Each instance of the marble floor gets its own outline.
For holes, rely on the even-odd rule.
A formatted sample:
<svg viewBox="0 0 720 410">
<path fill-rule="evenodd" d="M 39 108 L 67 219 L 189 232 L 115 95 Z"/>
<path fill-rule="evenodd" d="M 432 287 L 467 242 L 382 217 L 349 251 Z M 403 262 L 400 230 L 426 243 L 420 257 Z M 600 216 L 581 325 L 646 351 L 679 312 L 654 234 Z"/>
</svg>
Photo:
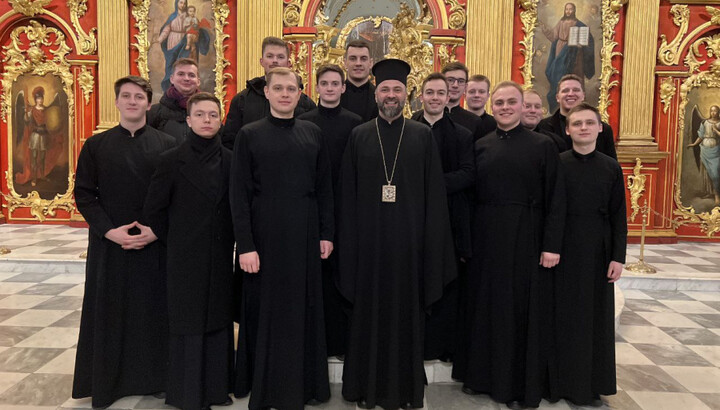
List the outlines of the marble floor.
<svg viewBox="0 0 720 410">
<path fill-rule="evenodd" d="M 0 256 L 0 410 L 65 409 L 90 408 L 90 400 L 70 400 L 73 368 L 84 282 L 84 262 L 80 255 L 85 249 L 86 230 L 59 226 L 0 225 L 0 246 L 10 247 L 11 253 Z M 603 398 L 606 409 L 654 410 L 659 409 L 720 409 L 720 292 L 698 290 L 694 291 L 624 289 L 625 303 L 617 333 L 617 361 L 618 395 Z M 660 274 L 720 280 L 720 244 L 681 243 L 676 245 L 657 245 L 647 247 L 646 260 L 663 269 Z M 426 388 L 426 408 L 440 410 L 505 409 L 485 396 L 468 396 L 460 392 L 460 385 L 455 383 L 433 383 Z M 131 396 L 115 402 L 111 409 L 157 409 L 170 408 L 152 396 Z M 356 406 L 341 399 L 340 384 L 332 384 L 332 401 L 316 407 L 323 409 L 352 409 Z M 578 409 L 565 401 L 553 404 L 542 402 L 540 409 Z M 229 409 L 247 409 L 247 399 L 239 399 Z M 628 255 L 638 255 L 637 245 L 630 245 Z"/>
</svg>

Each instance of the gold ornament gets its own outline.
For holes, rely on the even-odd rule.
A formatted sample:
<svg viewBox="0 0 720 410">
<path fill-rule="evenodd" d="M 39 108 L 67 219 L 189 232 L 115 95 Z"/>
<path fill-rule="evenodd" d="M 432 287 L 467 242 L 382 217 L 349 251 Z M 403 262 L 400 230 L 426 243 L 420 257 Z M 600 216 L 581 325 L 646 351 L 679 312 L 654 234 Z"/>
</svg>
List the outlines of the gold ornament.
<svg viewBox="0 0 720 410">
<path fill-rule="evenodd" d="M 446 0 L 445 3 L 450 6 L 449 13 L 448 24 L 451 29 L 457 30 L 461 30 L 465 28 L 466 22 L 466 12 L 464 7 L 460 4 L 458 0 Z"/>
<path fill-rule="evenodd" d="M 532 88 L 534 76 L 532 72 L 532 57 L 535 53 L 534 48 L 534 33 L 537 26 L 538 17 L 537 6 L 537 0 L 519 0 L 520 5 L 523 10 L 520 14 L 521 21 L 523 25 L 524 38 L 518 43 L 523 47 L 519 50 L 524 57 L 524 61 L 521 68 L 523 79 L 523 88 L 526 89 Z"/>
<path fill-rule="evenodd" d="M 52 0 L 8 0 L 13 10 L 18 13 L 31 17 L 44 12 L 44 7 L 51 3 Z"/>
<path fill-rule="evenodd" d="M 673 23 L 680 28 L 674 39 L 668 43 L 665 33 L 660 35 L 661 40 L 661 44 L 658 50 L 658 61 L 665 65 L 672 65 L 677 63 L 678 53 L 682 39 L 688 31 L 690 11 L 687 5 L 676 4 L 672 6 L 670 12 L 673 16 Z"/>
<path fill-rule="evenodd" d="M 215 79 L 215 96 L 220 100 L 221 104 L 220 112 L 224 115 L 225 111 L 226 98 L 227 94 L 226 89 L 225 79 L 232 78 L 231 73 L 224 73 L 225 68 L 229 66 L 230 62 L 223 56 L 228 46 L 224 43 L 230 36 L 224 33 L 224 27 L 228 24 L 227 20 L 231 11 L 226 0 L 215 0 L 213 3 L 213 9 L 215 20 L 215 43 L 216 56 Z"/>
<path fill-rule="evenodd" d="M 620 18 L 619 11 L 628 0 L 603 0 L 602 7 L 602 20 L 603 42 L 601 50 L 600 94 L 599 98 L 598 107 L 603 121 L 609 122 L 608 107 L 613 103 L 610 99 L 610 90 L 619 84 L 618 80 L 611 80 L 611 78 L 617 74 L 618 70 L 612 66 L 612 59 L 617 56 L 622 56 L 622 53 L 613 51 L 618 44 L 615 40 L 615 30 Z"/>
<path fill-rule="evenodd" d="M 86 66 L 82 66 L 80 74 L 78 76 L 77 80 L 83 92 L 84 100 L 86 105 L 89 104 L 90 95 L 93 91 L 94 87 L 94 77 L 91 73 Z"/>
<path fill-rule="evenodd" d="M 297 48 L 297 52 L 290 55 L 290 63 L 293 70 L 300 75 L 303 84 L 307 84 L 308 78 L 307 62 L 309 55 L 309 50 L 308 43 L 303 41 L 304 42 L 299 42 L 299 46 Z"/>
<path fill-rule="evenodd" d="M 79 21 L 79 20 L 87 11 L 87 0 L 67 0 L 66 4 L 70 12 L 72 23 L 76 30 L 80 41 L 78 53 L 82 55 L 87 55 L 94 54 L 97 50 L 97 39 L 95 33 L 97 32 L 97 28 L 92 28 L 87 34 L 83 29 Z"/>
<path fill-rule="evenodd" d="M 665 77 L 662 81 L 660 87 L 660 95 L 661 101 L 663 105 L 663 112 L 667 113 L 672 99 L 675 94 L 676 90 L 672 77 Z"/>
<path fill-rule="evenodd" d="M 136 62 L 140 76 L 147 79 L 149 78 L 148 54 L 150 47 L 148 32 L 149 9 L 151 0 L 131 0 L 132 6 L 131 13 L 135 22 L 135 26 L 138 30 L 138 33 L 134 35 L 137 42 L 130 45 L 138 50 L 138 57 Z"/>
<path fill-rule="evenodd" d="M 633 211 L 630 217 L 630 222 L 634 221 L 637 214 L 640 210 L 639 200 L 645 189 L 646 176 L 641 174 L 642 166 L 641 158 L 636 158 L 636 164 L 633 170 L 633 175 L 629 175 L 627 178 L 627 186 L 631 194 L 631 208 Z"/>
<path fill-rule="evenodd" d="M 285 4 L 283 15 L 283 20 L 285 27 L 298 27 L 300 20 L 300 14 L 302 6 L 302 0 L 291 0 Z"/>
</svg>

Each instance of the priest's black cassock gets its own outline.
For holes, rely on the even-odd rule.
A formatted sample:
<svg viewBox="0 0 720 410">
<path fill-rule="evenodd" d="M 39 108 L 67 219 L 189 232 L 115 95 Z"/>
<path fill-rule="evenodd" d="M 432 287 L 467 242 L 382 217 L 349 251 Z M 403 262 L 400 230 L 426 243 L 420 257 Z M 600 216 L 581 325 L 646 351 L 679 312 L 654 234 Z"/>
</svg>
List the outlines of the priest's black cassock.
<svg viewBox="0 0 720 410">
<path fill-rule="evenodd" d="M 323 315 L 320 240 L 332 241 L 334 231 L 332 185 L 329 156 L 320 128 L 308 121 L 270 117 L 242 127 L 236 141 L 231 178 L 231 203 L 238 254 L 255 251 L 259 254 L 260 268 L 258 274 L 244 273 L 234 392 L 238 398 L 251 392 L 249 408 L 301 409 L 308 400 L 327 401 L 330 395 Z"/>
<path fill-rule="evenodd" d="M 493 131 L 497 128 L 497 123 L 494 117 L 486 112 L 479 116 L 481 120 L 481 124 L 480 129 L 481 137 L 487 135 Z"/>
<path fill-rule="evenodd" d="M 487 393 L 498 402 L 518 401 L 529 406 L 537 406 L 541 399 L 544 375 L 548 369 L 545 363 L 542 328 L 544 306 L 552 300 L 541 291 L 542 282 L 552 274 L 538 264 L 541 252 L 560 253 L 564 213 L 564 191 L 558 181 L 559 159 L 556 146 L 547 136 L 530 131 L 519 125 L 509 131 L 497 130 L 475 143 L 477 201 L 473 221 L 473 257 L 470 265 L 468 295 L 468 320 L 469 336 L 454 365 L 453 377 L 463 381 L 466 387 L 475 391 Z"/>
<path fill-rule="evenodd" d="M 541 120 L 537 127 L 542 133 L 550 132 L 560 137 L 565 143 L 565 150 L 570 150 L 572 147 L 572 141 L 570 137 L 566 132 L 566 127 L 567 121 L 566 116 L 561 114 L 559 108 L 554 114 Z M 610 125 L 603 121 L 602 124 L 602 130 L 599 135 L 597 141 L 597 150 L 617 160 L 617 155 L 614 142 L 613 131 Z"/>
<path fill-rule="evenodd" d="M 423 109 L 414 114 L 412 118 L 431 127 L 440 154 L 444 176 L 454 245 L 458 270 L 458 278 L 446 286 L 442 299 L 434 304 L 426 320 L 424 359 L 429 360 L 440 359 L 446 361 L 452 360 L 458 343 L 458 336 L 465 327 L 462 319 L 463 315 L 458 309 L 464 310 L 466 279 L 465 265 L 471 256 L 470 225 L 471 205 L 466 190 L 474 184 L 475 163 L 473 149 L 473 137 L 469 130 L 457 124 L 450 118 L 446 109 L 441 118 L 431 125 L 425 118 Z"/>
<path fill-rule="evenodd" d="M 170 357 L 166 403 L 182 409 L 197 409 L 226 402 L 230 391 L 233 359 L 233 331 L 232 322 L 234 241 L 228 191 L 228 181 L 232 156 L 231 151 L 221 145 L 220 134 L 210 139 L 204 138 L 189 130 L 186 141 L 179 146 L 164 153 L 153 177 L 145 203 L 145 220 L 161 241 L 167 244 L 167 272 L 170 337 Z"/>
<path fill-rule="evenodd" d="M 351 130 L 362 122 L 361 117 L 339 105 L 333 108 L 326 108 L 320 103 L 316 109 L 300 115 L 298 119 L 308 120 L 319 126 L 328 145 L 332 172 L 333 190 L 335 197 L 335 213 L 336 221 L 339 214 L 338 182 L 342 158 Z M 328 356 L 344 355 L 347 343 L 348 321 L 348 312 L 351 308 L 336 286 L 337 276 L 337 248 L 328 259 L 322 261 L 323 277 L 323 297 L 327 350 Z"/>
<path fill-rule="evenodd" d="M 74 193 L 77 206 L 90 227 L 85 287 L 72 393 L 73 398 L 92 397 L 93 407 L 107 406 L 123 396 L 148 394 L 165 391 L 168 351 L 168 335 L 164 247 L 156 241 L 139 250 L 124 250 L 117 244 L 103 237 L 110 229 L 141 220 L 143 205 L 151 178 L 162 153 L 176 144 L 174 138 L 148 126 L 143 127 L 132 134 L 120 125 L 87 139 L 83 146 L 78 161 Z"/>
<path fill-rule="evenodd" d="M 476 141 L 496 129 L 496 122 L 492 116 L 486 113 L 483 117 L 481 117 L 458 105 L 449 109 L 449 114 L 453 121 L 469 130 L 472 134 L 475 141 Z"/>
<path fill-rule="evenodd" d="M 367 122 L 353 129 L 343 158 L 340 187 L 341 213 L 338 242 L 341 292 L 353 305 L 348 344 L 343 373 L 343 396 L 350 401 L 364 400 L 368 406 L 380 405 L 387 410 L 409 405 L 422 408 L 425 382 L 423 355 L 425 310 L 442 297 L 443 287 L 455 278 L 454 252 L 449 222 L 446 194 L 440 157 L 430 129 L 424 125 L 401 117 L 390 123 L 378 116 L 376 121 Z M 388 174 L 392 169 L 404 121 L 405 128 L 392 184 L 396 186 L 396 202 L 382 202 L 382 186 L 387 184 L 377 129 L 381 132 Z"/>
<path fill-rule="evenodd" d="M 358 87 L 348 80 L 346 80 L 346 91 L 342 94 L 340 106 L 360 116 L 364 122 L 368 121 L 378 116 L 378 108 L 375 99 L 375 87 L 369 80 L 364 84 Z"/>
<path fill-rule="evenodd" d="M 614 319 L 614 283 L 608 283 L 607 272 L 610 261 L 625 263 L 627 229 L 624 181 L 622 171 L 617 161 L 597 151 L 584 155 L 572 150 L 560 154 L 567 195 L 567 212 L 561 257 L 555 276 L 555 325 L 556 329 L 557 383 L 551 383 L 551 394 L 558 398 L 567 398 L 577 404 L 590 404 L 596 396 L 616 394 Z"/>
</svg>

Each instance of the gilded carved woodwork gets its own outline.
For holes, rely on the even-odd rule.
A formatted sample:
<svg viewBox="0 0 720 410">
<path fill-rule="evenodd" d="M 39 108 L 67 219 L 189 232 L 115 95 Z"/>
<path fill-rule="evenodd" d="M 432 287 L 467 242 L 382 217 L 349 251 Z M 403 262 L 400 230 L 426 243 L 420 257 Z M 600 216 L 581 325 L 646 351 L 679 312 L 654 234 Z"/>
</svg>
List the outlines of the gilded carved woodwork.
<svg viewBox="0 0 720 410">
<path fill-rule="evenodd" d="M 680 5 L 678 4 L 671 7 L 670 13 L 673 15 L 673 22 L 675 26 L 679 27 L 679 30 L 675 37 L 668 43 L 665 33 L 660 35 L 661 40 L 661 44 L 658 50 L 658 60 L 661 64 L 668 65 L 676 65 L 681 42 L 688 30 L 689 24 L 690 11 L 687 5 Z"/>
<path fill-rule="evenodd" d="M 345 0 L 343 4 L 337 14 L 334 20 L 332 25 L 333 27 L 337 27 L 342 16 L 351 2 L 353 1 L 351 0 Z"/>
<path fill-rule="evenodd" d="M 9 45 L 3 47 L 4 70 L 1 81 L 3 90 L 0 113 L 3 121 L 8 123 L 8 134 L 12 136 L 12 124 L 9 120 L 12 112 L 12 90 L 14 82 L 22 75 L 32 75 L 43 76 L 50 74 L 58 77 L 62 83 L 67 99 L 70 129 L 72 129 L 71 123 L 74 116 L 74 97 L 73 88 L 74 80 L 67 57 L 71 50 L 67 44 L 63 32 L 53 27 L 47 27 L 32 19 L 28 26 L 18 27 L 11 32 Z M 75 207 L 72 195 L 74 185 L 74 173 L 68 172 L 68 190 L 62 194 L 56 194 L 53 199 L 42 199 L 36 190 L 23 197 L 14 190 L 13 162 L 9 159 L 5 177 L 9 194 L 2 193 L 6 202 L 3 206 L 7 208 L 9 216 L 16 208 L 29 207 L 32 216 L 42 222 L 49 216 L 53 217 L 59 208 L 71 213 Z M 72 165 L 74 148 L 68 146 L 70 169 L 75 169 Z M 13 139 L 8 137 L 8 152 L 12 152 Z M 27 44 L 20 38 L 23 34 L 27 40 Z M 53 58 L 48 59 L 45 49 Z M 68 140 L 72 145 L 72 138 Z"/>
<path fill-rule="evenodd" d="M 300 22 L 300 16 L 302 5 L 302 0 L 290 0 L 289 2 L 285 3 L 284 7 L 283 16 L 283 22 L 286 27 L 297 27 Z"/>
<path fill-rule="evenodd" d="M 97 28 L 92 28 L 89 32 L 85 32 L 80 23 L 79 19 L 84 16 L 87 11 L 87 0 L 67 0 L 66 4 L 70 11 L 71 21 L 78 35 L 80 43 L 77 52 L 82 55 L 89 55 L 94 54 L 97 50 L 97 40 L 96 36 Z"/>
<path fill-rule="evenodd" d="M 339 52 L 333 53 L 333 49 L 330 45 L 332 39 L 338 34 L 339 29 L 322 24 L 317 26 L 318 34 L 317 33 L 318 40 L 313 44 L 312 55 L 312 61 L 313 71 L 316 72 L 320 65 L 332 63 L 342 66 L 342 50 L 338 50 Z"/>
<path fill-rule="evenodd" d="M 85 105 L 89 104 L 90 99 L 90 95 L 93 91 L 94 87 L 94 77 L 91 73 L 86 66 L 82 66 L 81 71 L 77 78 L 77 81 L 81 88 L 83 94 Z"/>
<path fill-rule="evenodd" d="M 466 12 L 464 6 L 460 4 L 458 0 L 445 0 L 445 3 L 450 7 L 448 11 L 448 22 L 449 28 L 456 30 L 463 30 L 466 25 L 467 17 Z"/>
<path fill-rule="evenodd" d="M 441 68 L 450 63 L 458 61 L 456 57 L 456 52 L 458 44 L 452 45 L 441 44 L 437 49 L 438 60 Z"/>
<path fill-rule="evenodd" d="M 537 26 L 538 19 L 537 0 L 519 0 L 520 5 L 523 10 L 520 14 L 521 21 L 523 25 L 524 38 L 518 42 L 522 46 L 520 51 L 524 58 L 523 65 L 520 67 L 523 78 L 523 88 L 526 89 L 532 88 L 532 84 L 534 77 L 532 72 L 532 68 L 534 49 L 534 33 Z"/>
<path fill-rule="evenodd" d="M 677 89 L 672 78 L 670 77 L 666 77 L 661 81 L 660 88 L 660 98 L 663 105 L 663 112 L 666 114 L 670 106 L 671 101 L 675 94 Z"/>
<path fill-rule="evenodd" d="M 150 46 L 148 31 L 149 12 L 151 0 L 131 0 L 133 6 L 131 11 L 138 33 L 134 35 L 136 42 L 130 45 L 138 51 L 138 56 L 136 62 L 139 73 L 141 77 L 148 79 L 149 75 L 148 57 Z"/>
<path fill-rule="evenodd" d="M 631 196 L 631 205 L 632 213 L 629 219 L 632 223 L 634 220 L 641 208 L 639 201 L 642 194 L 645 190 L 645 185 L 647 176 L 642 174 L 641 171 L 643 167 L 642 162 L 640 158 L 636 158 L 636 164 L 633 170 L 633 174 L 627 176 L 627 186 Z"/>
<path fill-rule="evenodd" d="M 309 54 L 309 48 L 307 42 L 297 42 L 297 51 L 290 56 L 290 60 L 291 68 L 301 77 L 303 85 L 308 83 L 309 74 L 307 69 L 307 65 Z M 292 42 L 290 42 L 291 46 L 296 45 Z"/>
<path fill-rule="evenodd" d="M 52 0 L 8 0 L 8 1 L 15 12 L 20 13 L 26 16 L 32 17 L 36 15 L 44 12 L 44 7 L 50 4 Z"/>
<path fill-rule="evenodd" d="M 430 16 L 421 16 L 417 21 L 414 12 L 404 2 L 399 12 L 392 21 L 393 29 L 389 36 L 389 52 L 386 58 L 397 58 L 405 61 L 412 67 L 407 79 L 407 88 L 408 102 L 405 106 L 404 113 L 407 118 L 412 114 L 409 102 L 420 94 L 423 79 L 433 71 L 433 48 L 425 41 L 428 37 L 430 27 L 429 23 Z"/>
<path fill-rule="evenodd" d="M 686 61 L 691 74 L 680 86 L 680 103 L 678 113 L 678 147 L 684 147 L 688 142 L 684 141 L 686 108 L 689 100 L 689 93 L 694 89 L 702 86 L 720 89 L 720 59 L 716 58 L 720 55 L 720 34 L 706 37 L 696 41 L 689 54 L 693 55 L 694 60 L 690 62 Z M 716 206 L 709 212 L 697 213 L 693 206 L 686 206 L 682 203 L 680 184 L 682 180 L 682 155 L 678 155 L 677 173 L 674 198 L 677 208 L 674 212 L 680 219 L 680 223 L 699 223 L 701 229 L 709 237 L 720 231 L 720 207 Z M 698 61 L 700 49 L 694 45 L 706 44 L 705 50 L 707 57 L 715 57 L 715 60 L 710 63 L 707 71 L 700 71 L 698 67 L 706 61 Z"/>
</svg>

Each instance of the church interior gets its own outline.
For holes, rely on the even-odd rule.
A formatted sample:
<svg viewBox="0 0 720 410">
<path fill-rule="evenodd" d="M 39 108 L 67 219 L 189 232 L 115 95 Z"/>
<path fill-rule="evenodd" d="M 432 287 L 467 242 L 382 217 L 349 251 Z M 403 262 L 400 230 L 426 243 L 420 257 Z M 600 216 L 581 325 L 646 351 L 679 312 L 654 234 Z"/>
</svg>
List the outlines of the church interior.
<svg viewBox="0 0 720 410">
<path fill-rule="evenodd" d="M 84 141 L 118 124 L 113 83 L 118 78 L 131 74 L 147 78 L 156 91 L 153 103 L 157 103 L 176 54 L 162 32 L 178 13 L 178 3 L 194 6 L 200 34 L 197 44 L 185 50 L 198 62 L 202 90 L 217 96 L 226 115 L 231 99 L 254 77 L 262 75 L 260 43 L 265 36 L 278 36 L 290 44 L 292 69 L 301 76 L 305 94 L 317 101 L 315 70 L 325 63 L 343 64 L 344 45 L 357 38 L 369 42 L 373 59 L 396 58 L 409 62 L 407 117 L 420 106 L 418 98 L 423 78 L 455 60 L 466 64 L 471 74 L 484 74 L 495 84 L 509 79 L 542 95 L 545 116 L 555 112 L 557 80 L 551 73 L 555 45 L 551 29 L 563 18 L 568 0 L 5 0 L 0 3 L 0 195 L 0 409 L 14 410 L 90 408 L 90 400 L 69 398 L 82 301 L 88 229 L 73 199 L 75 168 Z M 611 126 L 625 182 L 628 231 L 628 262 L 616 289 L 616 350 L 618 394 L 604 398 L 603 409 L 720 409 L 720 190 L 720 162 L 708 160 L 703 147 L 695 143 L 702 126 L 720 136 L 720 0 L 572 0 L 579 29 L 574 40 L 592 51 L 577 60 L 573 69 L 584 79 L 586 101 L 597 107 L 603 120 Z M 446 362 L 426 362 L 426 409 L 501 408 L 490 399 L 462 394 Z M 26 118 L 37 103 L 44 106 L 49 139 L 41 160 L 33 163 Z M 342 361 L 329 361 L 333 398 L 319 408 L 336 409 L 356 408 L 340 396 Z M 130 396 L 115 403 L 111 409 L 170 409 L 153 396 Z M 542 402 L 540 409 L 583 409 L 562 401 L 556 403 Z M 237 400 L 230 408 L 247 408 L 247 400 Z"/>
</svg>

